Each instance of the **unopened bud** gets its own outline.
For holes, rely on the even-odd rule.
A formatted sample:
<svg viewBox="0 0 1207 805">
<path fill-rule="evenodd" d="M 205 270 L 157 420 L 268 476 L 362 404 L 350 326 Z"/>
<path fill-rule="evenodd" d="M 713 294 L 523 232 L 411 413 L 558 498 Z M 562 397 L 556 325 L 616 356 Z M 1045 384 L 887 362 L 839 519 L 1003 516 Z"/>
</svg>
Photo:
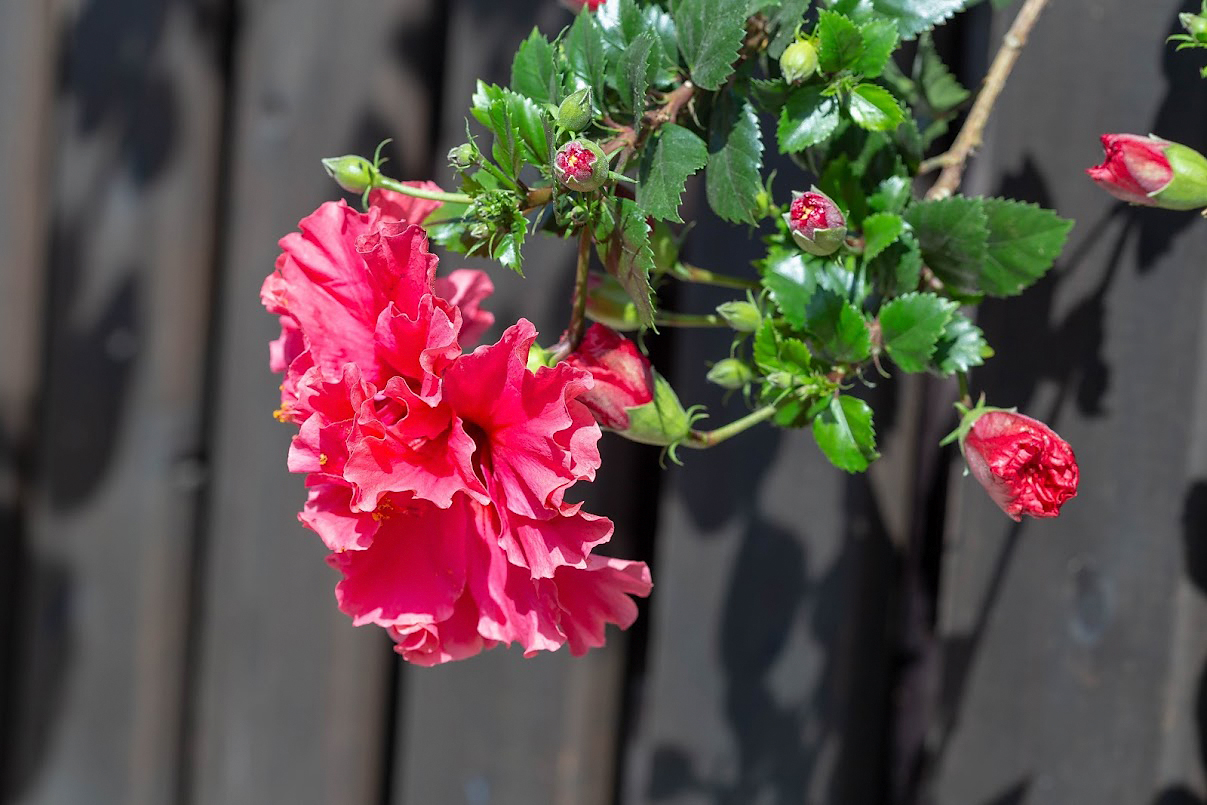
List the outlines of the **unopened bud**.
<svg viewBox="0 0 1207 805">
<path fill-rule="evenodd" d="M 373 185 L 376 170 L 370 161 L 358 155 L 346 155 L 341 157 L 327 158 L 321 160 L 323 166 L 326 171 L 342 189 L 348 192 L 358 194 L 363 193 Z"/>
<path fill-rule="evenodd" d="M 816 49 L 809 41 L 795 41 L 785 49 L 780 59 L 780 66 L 784 79 L 790 84 L 800 82 L 812 76 L 818 67 L 818 57 Z"/>
<path fill-rule="evenodd" d="M 833 201 L 814 187 L 808 193 L 794 192 L 794 198 L 789 211 L 783 215 L 794 240 L 801 249 L 814 256 L 827 256 L 833 253 L 844 243 L 847 231 L 845 217 Z"/>
<path fill-rule="evenodd" d="M 1106 156 L 1103 164 L 1086 170 L 1091 178 L 1113 196 L 1134 204 L 1184 210 L 1207 207 L 1207 160 L 1194 149 L 1156 137 L 1127 134 L 1106 134 L 1101 137 Z"/>
<path fill-rule="evenodd" d="M 476 163 L 478 158 L 478 151 L 476 147 L 470 143 L 464 143 L 451 149 L 448 153 L 447 157 L 450 165 L 458 169 L 466 169 Z"/>
<path fill-rule="evenodd" d="M 1204 16 L 1188 13 L 1180 13 L 1178 16 L 1180 23 L 1190 36 L 1199 43 L 1207 44 L 1207 20 Z"/>
<path fill-rule="evenodd" d="M 740 389 L 746 386 L 753 378 L 753 372 L 746 364 L 735 358 L 726 358 L 713 365 L 707 374 L 707 380 L 726 389 L 733 390 Z"/>
<path fill-rule="evenodd" d="M 593 118 L 591 99 L 591 88 L 588 87 L 577 91 L 565 98 L 559 106 L 556 117 L 557 123 L 564 129 L 571 132 L 577 132 L 586 128 Z"/>
<path fill-rule="evenodd" d="M 748 333 L 757 331 L 762 323 L 762 316 L 757 306 L 747 301 L 731 301 L 719 305 L 716 309 L 717 313 L 723 318 L 732 329 L 738 332 Z"/>
<path fill-rule="evenodd" d="M 554 160 L 554 173 L 560 183 L 571 190 L 582 192 L 591 192 L 601 187 L 607 177 L 609 170 L 608 160 L 599 145 L 587 139 L 576 139 L 565 144 L 558 151 Z"/>
<path fill-rule="evenodd" d="M 545 349 L 535 342 L 533 342 L 529 350 L 526 367 L 529 372 L 535 373 L 541 368 L 548 367 L 553 365 L 552 357 L 553 353 L 552 350 Z"/>
</svg>

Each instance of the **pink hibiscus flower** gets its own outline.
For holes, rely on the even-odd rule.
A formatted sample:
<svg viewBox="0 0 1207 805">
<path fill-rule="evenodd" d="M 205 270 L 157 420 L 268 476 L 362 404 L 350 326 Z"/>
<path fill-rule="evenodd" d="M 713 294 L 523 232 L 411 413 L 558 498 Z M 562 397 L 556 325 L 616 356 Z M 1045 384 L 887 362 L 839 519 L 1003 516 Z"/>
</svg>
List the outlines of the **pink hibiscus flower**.
<svg viewBox="0 0 1207 805">
<path fill-rule="evenodd" d="M 580 398 L 593 387 L 590 373 L 565 363 L 530 373 L 525 362 L 537 332 L 523 319 L 494 344 L 463 355 L 462 342 L 478 336 L 494 320 L 478 306 L 492 288 L 481 272 L 459 271 L 440 281 L 422 229 L 403 221 L 420 220 L 432 211 L 407 199 L 376 196 L 369 214 L 359 214 L 342 204 L 325 204 L 281 242 L 283 253 L 261 294 L 267 308 L 281 317 L 282 334 L 270 350 L 273 369 L 285 372 L 280 418 L 301 425 L 290 449 L 289 469 L 307 474 L 309 497 L 299 517 L 333 552 L 328 561 L 345 576 L 336 588 L 339 607 L 359 623 L 385 626 L 404 658 L 424 665 L 459 659 L 501 643 L 520 643 L 527 654 L 568 644 L 575 655 L 602 644 L 607 622 L 627 627 L 637 614 L 632 597 L 650 592 L 649 569 L 642 563 L 595 556 L 591 551 L 611 537 L 612 523 L 563 500 L 576 482 L 592 480 L 599 465 L 599 427 Z"/>
</svg>

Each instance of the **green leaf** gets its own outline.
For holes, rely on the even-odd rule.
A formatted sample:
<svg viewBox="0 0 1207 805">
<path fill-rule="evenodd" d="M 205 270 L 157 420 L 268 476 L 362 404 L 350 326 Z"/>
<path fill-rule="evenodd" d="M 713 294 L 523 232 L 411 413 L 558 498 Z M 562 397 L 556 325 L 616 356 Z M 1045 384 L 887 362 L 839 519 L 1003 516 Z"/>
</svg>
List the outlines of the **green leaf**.
<svg viewBox="0 0 1207 805">
<path fill-rule="evenodd" d="M 566 35 L 562 51 L 570 68 L 572 75 L 576 80 L 574 90 L 590 86 L 597 98 L 602 98 L 605 86 L 605 78 L 607 71 L 607 59 L 602 31 L 591 13 L 579 13 Z"/>
<path fill-rule="evenodd" d="M 781 112 L 777 133 L 780 150 L 786 153 L 795 153 L 825 140 L 836 130 L 840 121 L 839 105 L 834 98 L 822 96 L 822 87 L 808 86 L 793 91 Z"/>
<path fill-rule="evenodd" d="M 755 223 L 756 196 L 762 191 L 761 169 L 763 147 L 757 114 L 749 101 L 740 101 L 734 93 L 725 93 L 713 111 L 709 135 L 706 191 L 709 204 L 720 218 L 735 223 Z"/>
<path fill-rule="evenodd" d="M 558 84 L 554 63 L 554 48 L 535 27 L 528 38 L 521 43 L 513 60 L 510 85 L 513 90 L 540 103 L 548 104 L 557 102 Z"/>
<path fill-rule="evenodd" d="M 646 30 L 652 31 L 657 35 L 662 53 L 661 62 L 665 64 L 676 65 L 678 60 L 677 30 L 672 17 L 666 12 L 657 6 L 652 5 L 643 9 L 644 19 L 643 25 Z"/>
<path fill-rule="evenodd" d="M 904 112 L 894 96 L 887 90 L 875 84 L 861 83 L 854 87 L 851 94 L 849 110 L 852 118 L 861 128 L 874 131 L 892 131 L 905 120 Z"/>
<path fill-rule="evenodd" d="M 775 329 L 775 322 L 769 318 L 763 321 L 755 335 L 753 346 L 753 357 L 756 365 L 762 372 L 768 373 L 781 369 L 778 359 L 778 341 Z"/>
<path fill-rule="evenodd" d="M 673 123 L 667 123 L 660 127 L 657 142 L 652 148 L 647 147 L 641 171 L 641 180 L 637 190 L 637 200 L 650 216 L 660 219 L 683 222 L 678 213 L 681 196 L 687 178 L 706 165 L 708 160 L 708 148 L 704 141 L 690 130 Z"/>
<path fill-rule="evenodd" d="M 911 182 L 906 176 L 892 176 L 880 182 L 875 193 L 868 197 L 868 205 L 870 209 L 879 212 L 886 212 L 901 213 L 904 209 L 911 196 Z"/>
<path fill-rule="evenodd" d="M 549 160 L 548 141 L 544 120 L 544 113 L 535 101 L 506 89 L 479 81 L 472 99 L 471 114 L 494 134 L 494 145 L 492 154 L 497 162 L 513 179 L 522 160 L 537 164 L 546 164 Z"/>
<path fill-rule="evenodd" d="M 986 216 L 981 200 L 959 196 L 954 196 L 943 200 L 917 202 L 906 213 L 906 220 L 912 227 L 920 245 L 924 261 L 942 282 L 961 292 L 975 293 L 980 291 L 980 277 L 982 266 L 988 258 L 988 243 L 989 233 Z"/>
<path fill-rule="evenodd" d="M 755 334 L 753 349 L 754 363 L 765 374 L 781 371 L 797 376 L 806 376 L 812 367 L 812 356 L 807 346 L 797 338 L 781 338 L 776 331 L 774 320 L 766 319 Z"/>
<path fill-rule="evenodd" d="M 995 353 L 985 340 L 982 330 L 965 316 L 957 312 L 947 324 L 942 335 L 937 342 L 931 361 L 931 367 L 945 377 L 960 371 L 967 371 L 973 367 L 982 365 L 986 359 Z"/>
<path fill-rule="evenodd" d="M 820 449 L 835 466 L 848 472 L 863 472 L 879 455 L 875 448 L 875 436 L 871 409 L 863 400 L 845 395 L 836 395 L 830 399 L 829 405 L 818 414 L 813 421 L 813 435 Z"/>
<path fill-rule="evenodd" d="M 813 335 L 822 351 L 835 362 L 854 364 L 869 358 L 871 347 L 870 333 L 866 321 L 860 311 L 838 293 L 828 289 L 819 289 L 810 298 L 807 310 L 807 330 Z"/>
<path fill-rule="evenodd" d="M 618 220 L 606 244 L 604 264 L 607 271 L 618 279 L 634 303 L 639 317 L 643 325 L 652 327 L 654 311 L 650 278 L 654 263 L 645 212 L 632 200 L 618 199 Z"/>
<path fill-rule="evenodd" d="M 882 307 L 879 314 L 882 344 L 889 355 L 902 370 L 912 373 L 925 370 L 945 329 L 957 307 L 955 302 L 940 298 L 932 293 L 907 293 L 889 302 Z"/>
<path fill-rule="evenodd" d="M 779 115 L 789 97 L 792 88 L 782 79 L 751 79 L 749 83 L 750 95 L 760 109 L 770 114 Z"/>
<path fill-rule="evenodd" d="M 863 220 L 864 252 L 864 259 L 870 261 L 892 244 L 901 234 L 904 228 L 904 223 L 900 216 L 892 213 L 878 213 L 869 216 Z"/>
<path fill-rule="evenodd" d="M 836 73 L 853 67 L 864 54 L 864 41 L 857 26 L 845 16 L 829 11 L 819 12 L 816 33 L 818 41 L 818 57 L 820 69 L 828 73 Z"/>
<path fill-rule="evenodd" d="M 868 272 L 877 284 L 889 295 L 899 295 L 917 289 L 920 279 L 922 260 L 918 242 L 908 230 L 902 233 L 899 238 L 868 263 Z"/>
<path fill-rule="evenodd" d="M 898 27 L 889 19 L 874 19 L 858 27 L 863 44 L 863 52 L 853 66 L 853 70 L 868 78 L 877 77 L 883 72 L 898 42 Z"/>
<path fill-rule="evenodd" d="M 680 0 L 674 8 L 672 14 L 679 36 L 679 47 L 690 70 L 692 79 L 699 87 L 709 90 L 717 90 L 733 71 L 733 66 L 745 36 L 746 0 Z"/>
<path fill-rule="evenodd" d="M 522 214 L 517 209 L 511 219 L 509 230 L 493 236 L 490 242 L 490 256 L 522 276 L 522 248 L 527 228 L 527 223 Z"/>
<path fill-rule="evenodd" d="M 798 329 L 802 330 L 806 328 L 808 303 L 817 287 L 816 273 L 810 271 L 804 255 L 798 251 L 782 252 L 769 253 L 763 283 L 785 320 Z"/>
<path fill-rule="evenodd" d="M 645 110 L 646 94 L 648 88 L 661 66 L 661 54 L 657 47 L 657 35 L 651 31 L 646 31 L 635 39 L 625 52 L 623 69 L 619 75 L 623 78 L 620 89 L 622 99 L 631 103 L 635 119 L 639 119 Z"/>
<path fill-rule="evenodd" d="M 796 31 L 810 5 L 810 0 L 785 0 L 771 17 L 771 22 L 775 27 L 776 33 L 769 46 L 768 53 L 773 58 L 778 59 L 786 48 L 794 39 Z"/>
<path fill-rule="evenodd" d="M 970 92 L 962 86 L 942 61 L 929 35 L 920 38 L 917 59 L 915 66 L 917 84 L 921 89 L 927 105 L 937 114 L 943 114 L 952 110 L 964 103 L 970 96 Z"/>
<path fill-rule="evenodd" d="M 902 39 L 908 40 L 944 21 L 967 6 L 971 0 L 872 0 L 872 4 L 876 12 L 882 16 L 892 19 L 897 25 Z"/>
<path fill-rule="evenodd" d="M 993 198 L 983 199 L 983 208 L 987 217 L 988 235 L 988 254 L 980 278 L 980 289 L 991 296 L 1014 296 L 1044 275 L 1060 254 L 1073 222 L 1059 217 L 1052 211 L 1024 202 Z"/>
</svg>

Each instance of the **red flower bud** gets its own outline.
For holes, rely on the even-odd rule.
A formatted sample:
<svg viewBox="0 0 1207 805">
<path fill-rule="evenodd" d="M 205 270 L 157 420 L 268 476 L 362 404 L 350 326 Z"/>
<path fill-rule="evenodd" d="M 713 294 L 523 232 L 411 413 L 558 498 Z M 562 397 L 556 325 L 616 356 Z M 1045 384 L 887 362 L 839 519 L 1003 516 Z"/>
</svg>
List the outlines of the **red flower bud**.
<svg viewBox="0 0 1207 805">
<path fill-rule="evenodd" d="M 1101 138 L 1106 157 L 1101 165 L 1087 169 L 1088 175 L 1112 196 L 1133 204 L 1174 209 L 1192 209 L 1207 206 L 1207 159 L 1188 147 L 1156 137 L 1127 134 L 1103 134 Z"/>
<path fill-rule="evenodd" d="M 562 5 L 577 13 L 585 7 L 591 12 L 595 11 L 607 1 L 605 0 L 561 0 Z"/>
<path fill-rule="evenodd" d="M 597 144 L 588 140 L 577 139 L 567 143 L 558 150 L 554 160 L 554 172 L 558 181 L 569 189 L 581 192 L 590 192 L 599 188 L 607 177 L 609 168 L 607 158 Z"/>
<path fill-rule="evenodd" d="M 796 192 L 788 213 L 784 217 L 794 240 L 801 249 L 815 256 L 827 256 L 836 251 L 844 242 L 846 235 L 846 221 L 842 212 L 828 196 L 814 188 L 807 193 Z"/>
<path fill-rule="evenodd" d="M 1023 514 L 1038 518 L 1055 517 L 1064 503 L 1076 495 L 1079 471 L 1072 448 L 1044 423 L 1012 411 L 979 406 L 966 414 L 958 432 L 960 442 L 969 470 L 998 506 L 1015 521 L 1020 521 Z"/>
<path fill-rule="evenodd" d="M 616 432 L 628 439 L 647 444 L 667 446 L 672 448 L 689 436 L 692 422 L 699 416 L 684 410 L 674 391 L 666 380 L 654 370 L 646 357 L 640 353 L 635 343 L 603 325 L 596 323 L 589 328 L 577 350 L 565 359 L 567 363 L 590 373 L 594 381 L 593 388 L 578 398 L 588 409 L 602 427 Z"/>
</svg>

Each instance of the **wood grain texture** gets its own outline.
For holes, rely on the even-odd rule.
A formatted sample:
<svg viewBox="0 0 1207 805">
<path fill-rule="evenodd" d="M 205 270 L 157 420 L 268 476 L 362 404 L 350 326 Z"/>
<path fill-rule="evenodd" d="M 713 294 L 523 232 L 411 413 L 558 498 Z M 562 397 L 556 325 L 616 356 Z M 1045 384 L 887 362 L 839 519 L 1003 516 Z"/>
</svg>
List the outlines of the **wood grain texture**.
<svg viewBox="0 0 1207 805">
<path fill-rule="evenodd" d="M 440 8 L 434 1 L 385 5 L 367 0 L 342 2 L 240 2 L 235 81 L 237 89 L 230 153 L 231 180 L 218 321 L 212 491 L 208 519 L 196 720 L 188 797 L 197 805 L 277 802 L 355 805 L 380 801 L 387 730 L 387 640 L 379 629 L 357 629 L 337 610 L 332 591 L 339 576 L 324 563 L 325 550 L 316 536 L 295 520 L 304 498 L 301 478 L 286 472 L 285 459 L 292 428 L 272 422 L 279 380 L 268 371 L 268 344 L 280 327 L 259 305 L 259 288 L 278 254 L 277 241 L 323 201 L 340 195 L 318 162 L 322 157 L 351 152 L 371 153 L 387 120 L 402 121 L 407 141 L 393 152 L 392 170 L 415 171 L 431 157 L 425 127 L 433 100 L 418 67 L 439 63 L 444 53 L 429 33 Z"/>
<path fill-rule="evenodd" d="M 22 579 L 22 628 L 15 802 L 163 803 L 171 801 L 175 789 L 189 546 L 197 493 L 203 370 L 206 342 L 221 99 L 212 32 L 198 21 L 202 6 L 150 2 L 136 9 L 110 1 L 68 6 L 54 34 L 62 55 L 51 147 L 55 149 L 49 261 L 50 289 L 45 308 L 27 300 L 47 320 L 46 375 L 43 381 Z"/>
<path fill-rule="evenodd" d="M 624 675 L 625 643 L 623 634 L 611 629 L 608 646 L 576 660 L 567 651 L 525 660 L 519 651 L 497 651 L 440 669 L 405 668 L 402 677 L 400 729 L 393 802 L 408 805 L 436 803 L 555 803 L 559 805 L 601 805 L 611 802 Z M 503 3 L 480 0 L 458 0 L 445 4 L 449 14 L 443 114 L 433 179 L 447 183 L 450 173 L 442 155 L 465 138 L 465 118 L 476 79 L 507 84 L 513 51 L 536 23 L 551 36 L 572 18 L 555 4 Z M 453 255 L 446 258 L 445 267 L 471 264 L 489 270 L 497 291 L 488 304 L 498 319 L 489 340 L 522 315 L 536 323 L 546 346 L 556 341 L 568 319 L 574 253 L 570 243 L 532 236 L 525 245 L 525 280 L 498 266 Z M 632 556 L 646 508 L 633 495 L 633 484 L 656 458 L 656 452 L 622 444 L 605 435 L 603 468 L 598 482 L 584 489 L 589 511 L 609 516 L 616 522 L 615 555 Z"/>
<path fill-rule="evenodd" d="M 1081 469 L 1081 491 L 1056 520 L 1012 525 L 972 481 L 952 475 L 956 507 L 949 524 L 941 628 L 945 642 L 944 711 L 935 731 L 932 797 L 936 803 L 1202 803 L 1203 671 L 1207 651 L 1202 540 L 1207 521 L 1204 491 L 1204 272 L 1207 230 L 1194 214 L 1132 209 L 1116 203 L 1081 174 L 1102 159 L 1097 139 L 1101 132 L 1153 132 L 1201 149 L 1207 144 L 1207 104 L 1196 71 L 1201 59 L 1162 43 L 1177 28 L 1176 13 L 1198 6 L 1162 0 L 1137 13 L 1129 3 L 1050 3 L 1003 94 L 974 173 L 973 190 L 1034 200 L 1078 221 L 1056 272 L 1019 300 L 985 305 L 980 319 L 999 353 L 972 381 L 995 405 L 1014 406 L 1053 425 L 1076 449 Z"/>
</svg>

